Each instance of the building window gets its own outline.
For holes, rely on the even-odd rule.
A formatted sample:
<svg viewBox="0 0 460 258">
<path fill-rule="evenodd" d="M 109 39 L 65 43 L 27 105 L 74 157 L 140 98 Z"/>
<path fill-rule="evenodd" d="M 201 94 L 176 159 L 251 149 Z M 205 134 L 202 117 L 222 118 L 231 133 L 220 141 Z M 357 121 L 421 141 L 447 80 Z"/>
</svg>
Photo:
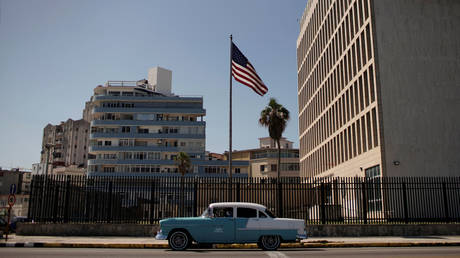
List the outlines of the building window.
<svg viewBox="0 0 460 258">
<path fill-rule="evenodd" d="M 263 172 L 265 171 L 265 165 L 260 165 L 260 171 Z"/>
<path fill-rule="evenodd" d="M 380 166 L 378 165 L 366 169 L 365 172 L 367 196 L 368 202 L 368 211 L 381 211 L 382 209 L 381 186 L 381 179 Z"/>
<path fill-rule="evenodd" d="M 239 174 L 240 172 L 240 168 L 235 168 L 235 174 Z"/>
<path fill-rule="evenodd" d="M 277 164 L 271 164 L 271 171 L 277 171 Z"/>
<path fill-rule="evenodd" d="M 111 141 L 105 141 L 104 144 L 106 146 L 111 146 Z"/>
<path fill-rule="evenodd" d="M 129 133 L 130 131 L 130 127 L 128 126 L 123 126 L 121 131 L 123 132 L 121 133 Z"/>
</svg>

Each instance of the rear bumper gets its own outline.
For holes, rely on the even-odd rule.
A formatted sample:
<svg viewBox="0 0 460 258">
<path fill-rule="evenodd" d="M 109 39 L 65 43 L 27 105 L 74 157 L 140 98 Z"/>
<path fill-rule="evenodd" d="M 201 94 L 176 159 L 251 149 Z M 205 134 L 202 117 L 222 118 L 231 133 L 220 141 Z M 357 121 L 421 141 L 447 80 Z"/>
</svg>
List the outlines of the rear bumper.
<svg viewBox="0 0 460 258">
<path fill-rule="evenodd" d="M 155 237 L 156 240 L 165 240 L 167 239 L 167 235 L 163 235 L 162 231 L 160 231 L 162 230 L 158 231 Z"/>
</svg>

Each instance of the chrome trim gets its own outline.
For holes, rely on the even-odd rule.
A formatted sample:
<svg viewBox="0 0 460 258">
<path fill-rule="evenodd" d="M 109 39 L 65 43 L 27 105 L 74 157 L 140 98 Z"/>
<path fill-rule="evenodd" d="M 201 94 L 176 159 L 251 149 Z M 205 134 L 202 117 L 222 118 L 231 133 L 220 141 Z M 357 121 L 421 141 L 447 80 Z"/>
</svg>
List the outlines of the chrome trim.
<svg viewBox="0 0 460 258">
<path fill-rule="evenodd" d="M 158 231 L 155 237 L 156 240 L 166 240 L 167 238 L 167 236 L 162 234 L 162 233 L 161 229 L 160 231 Z"/>
</svg>

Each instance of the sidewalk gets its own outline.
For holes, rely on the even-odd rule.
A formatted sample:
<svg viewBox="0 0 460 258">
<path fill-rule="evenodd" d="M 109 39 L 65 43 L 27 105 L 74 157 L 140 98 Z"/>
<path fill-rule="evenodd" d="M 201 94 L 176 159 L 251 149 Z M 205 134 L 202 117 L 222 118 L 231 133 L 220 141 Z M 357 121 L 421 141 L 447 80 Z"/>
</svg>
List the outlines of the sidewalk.
<svg viewBox="0 0 460 258">
<path fill-rule="evenodd" d="M 7 243 L 4 238 L 0 240 L 0 247 L 63 247 L 86 248 L 169 248 L 166 240 L 156 240 L 152 237 L 71 237 L 49 236 L 17 236 L 13 234 L 9 236 Z M 460 246 L 460 236 L 428 236 L 424 237 L 352 237 L 334 238 L 330 237 L 326 238 L 310 238 L 299 243 L 290 243 L 282 244 L 281 248 L 323 248 L 356 247 L 399 247 L 422 246 Z M 256 244 L 216 244 L 213 248 L 237 248 L 248 249 L 257 248 Z"/>
</svg>

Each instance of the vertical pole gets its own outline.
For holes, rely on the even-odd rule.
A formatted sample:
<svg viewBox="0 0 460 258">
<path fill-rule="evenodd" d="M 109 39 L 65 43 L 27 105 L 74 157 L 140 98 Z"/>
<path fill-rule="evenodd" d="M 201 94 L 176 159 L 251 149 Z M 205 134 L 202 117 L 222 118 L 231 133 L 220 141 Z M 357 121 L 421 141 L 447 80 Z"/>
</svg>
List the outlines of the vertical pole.
<svg viewBox="0 0 460 258">
<path fill-rule="evenodd" d="M 108 201 L 107 219 L 107 222 L 110 223 L 111 223 L 112 217 L 111 219 L 112 211 L 112 191 L 113 193 L 112 189 L 113 185 L 112 187 L 112 181 L 110 181 L 109 184 Z"/>
<path fill-rule="evenodd" d="M 448 210 L 448 206 L 447 191 L 446 182 L 443 182 L 442 185 L 442 191 L 443 195 L 444 207 L 445 221 L 446 223 L 450 221 L 449 216 Z"/>
<path fill-rule="evenodd" d="M 68 221 L 69 212 L 70 192 L 70 176 L 69 174 L 66 178 L 66 190 L 65 195 L 64 212 L 64 223 L 67 223 Z"/>
<path fill-rule="evenodd" d="M 409 221 L 408 214 L 408 207 L 407 198 L 406 187 L 406 183 L 403 181 L 402 185 L 403 195 L 404 212 L 404 218 L 406 225 Z"/>
<path fill-rule="evenodd" d="M 278 193 L 277 198 L 278 196 L 278 206 L 279 216 L 282 217 L 283 217 L 282 199 L 282 191 L 283 191 L 281 182 L 278 180 L 277 179 L 278 189 Z"/>
<path fill-rule="evenodd" d="M 232 39 L 232 35 L 230 35 L 230 67 L 229 86 L 230 84 L 229 91 L 229 157 L 229 161 L 228 168 L 230 181 L 229 184 L 229 201 L 232 201 L 232 149 L 232 52 L 233 54 L 232 47 L 233 46 Z"/>
<path fill-rule="evenodd" d="M 364 224 L 367 224 L 367 206 L 366 189 L 366 180 L 365 178 L 363 183 L 362 181 L 362 212 L 363 216 Z"/>
<path fill-rule="evenodd" d="M 198 199 L 197 201 L 198 197 L 198 184 L 195 178 L 194 187 L 193 204 L 193 216 L 196 217 L 197 215 L 197 207 Z"/>
<path fill-rule="evenodd" d="M 153 180 L 151 181 L 150 194 L 150 224 L 153 224 L 154 216 L 154 197 L 155 185 L 155 181 Z"/>
<path fill-rule="evenodd" d="M 324 183 L 321 183 L 320 187 L 321 197 L 320 195 L 321 200 L 320 215 L 320 219 L 321 217 L 322 224 L 326 224 L 325 200 L 325 188 Z"/>
</svg>

